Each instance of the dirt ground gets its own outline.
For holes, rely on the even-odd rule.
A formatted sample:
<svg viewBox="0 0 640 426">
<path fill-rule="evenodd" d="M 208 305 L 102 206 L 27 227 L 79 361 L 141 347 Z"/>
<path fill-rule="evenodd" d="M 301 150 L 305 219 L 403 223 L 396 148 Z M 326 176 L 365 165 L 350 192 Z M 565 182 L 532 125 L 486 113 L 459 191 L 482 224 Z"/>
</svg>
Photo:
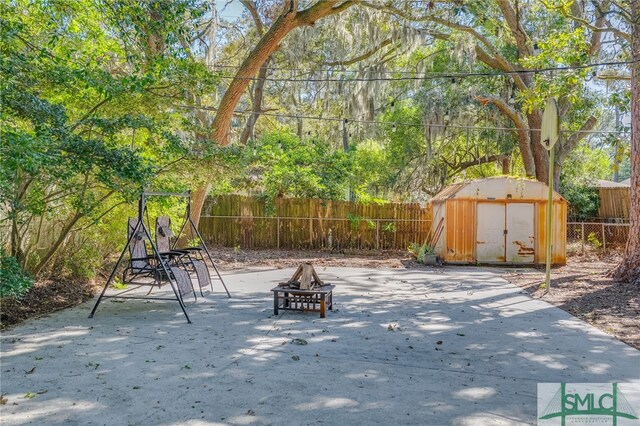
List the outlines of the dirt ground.
<svg viewBox="0 0 640 426">
<path fill-rule="evenodd" d="M 569 257 L 567 265 L 554 269 L 552 275 L 552 290 L 549 295 L 544 290 L 544 269 L 508 269 L 503 277 L 524 289 L 534 297 L 551 303 L 636 348 L 640 349 L 640 289 L 633 285 L 617 282 L 606 276 L 607 272 L 619 261 L 619 255 L 611 254 L 602 258 L 589 253 L 584 256 Z M 217 265 L 222 271 L 255 267 L 285 268 L 296 266 L 305 261 L 313 262 L 317 266 L 387 268 L 424 268 L 405 251 L 322 251 L 300 250 L 235 250 L 231 248 L 216 248 L 212 253 Z M 79 304 L 91 298 L 99 288 L 92 284 L 65 280 L 49 280 L 37 283 L 21 301 L 2 301 L 0 305 L 0 325 L 2 329 L 32 317 L 36 317 Z M 106 278 L 98 278 L 96 282 L 102 282 Z"/>
<path fill-rule="evenodd" d="M 636 285 L 615 281 L 606 275 L 620 260 L 620 255 L 615 253 L 604 256 L 589 254 L 569 257 L 566 265 L 552 270 L 551 281 L 551 292 L 547 293 L 544 287 L 545 277 L 545 269 L 507 272 L 504 278 L 526 290 L 533 297 L 547 301 L 624 342 L 640 350 L 640 288 Z"/>
<path fill-rule="evenodd" d="M 22 300 L 6 299 L 0 299 L 0 329 L 4 329 L 9 326 L 17 324 L 33 317 L 38 317 L 63 309 L 75 306 L 93 297 L 97 288 L 91 283 L 74 280 L 62 279 L 52 279 L 36 282 L 34 286 L 23 296 Z"/>
<path fill-rule="evenodd" d="M 211 254 L 217 259 L 217 264 L 223 269 L 240 269 L 250 266 L 261 266 L 279 268 L 294 267 L 305 261 L 311 262 L 315 265 L 341 267 L 399 268 L 420 266 L 407 251 L 344 250 L 338 251 L 303 250 L 235 250 L 231 248 L 218 248 Z"/>
</svg>

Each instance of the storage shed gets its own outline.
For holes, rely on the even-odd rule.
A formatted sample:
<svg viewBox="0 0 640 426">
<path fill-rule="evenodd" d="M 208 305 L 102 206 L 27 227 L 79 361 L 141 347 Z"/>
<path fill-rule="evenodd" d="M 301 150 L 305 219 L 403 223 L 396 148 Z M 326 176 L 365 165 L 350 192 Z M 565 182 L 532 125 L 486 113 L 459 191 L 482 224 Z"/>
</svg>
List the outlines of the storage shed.
<svg viewBox="0 0 640 426">
<path fill-rule="evenodd" d="M 548 186 L 538 181 L 504 176 L 453 184 L 449 186 L 432 198 L 433 220 L 431 231 L 432 243 L 438 256 L 448 263 L 525 264 L 543 264 L 546 260 L 545 251 Z M 554 191 L 553 202 L 552 264 L 566 264 L 566 235 L 567 201 Z"/>
</svg>

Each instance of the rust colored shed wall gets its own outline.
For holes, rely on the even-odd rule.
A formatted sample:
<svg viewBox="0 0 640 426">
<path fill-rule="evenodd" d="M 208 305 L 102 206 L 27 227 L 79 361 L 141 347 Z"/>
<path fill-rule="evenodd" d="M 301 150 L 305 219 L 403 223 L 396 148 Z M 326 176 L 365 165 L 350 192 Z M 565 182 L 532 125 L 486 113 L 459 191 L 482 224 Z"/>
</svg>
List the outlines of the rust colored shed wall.
<svg viewBox="0 0 640 426">
<path fill-rule="evenodd" d="M 460 200 L 452 199 L 446 201 L 445 207 L 446 209 L 446 234 L 444 259 L 448 262 L 475 262 L 475 239 L 476 231 L 475 227 L 476 219 L 476 201 L 472 200 Z"/>
<path fill-rule="evenodd" d="M 458 263 L 475 263 L 478 258 L 476 241 L 477 237 L 477 227 L 483 227 L 477 221 L 477 211 L 479 203 L 501 204 L 505 206 L 505 218 L 508 216 L 506 212 L 510 204 L 523 203 L 533 204 L 533 235 L 528 238 L 534 249 L 533 263 L 545 264 L 546 200 L 549 188 L 541 182 L 509 177 L 498 177 L 451 185 L 433 198 L 432 202 L 434 214 L 433 227 L 444 217 L 444 232 L 435 245 L 436 252 L 445 262 Z M 566 236 L 567 202 L 558 193 L 554 193 L 554 229 L 552 253 L 552 264 L 566 264 Z M 505 251 L 509 251 L 510 246 L 505 241 Z M 527 261 L 531 262 L 530 255 Z M 497 263 L 502 261 L 496 258 Z"/>
<path fill-rule="evenodd" d="M 554 229 L 552 243 L 552 264 L 556 264 L 561 265 L 566 263 L 566 235 L 567 231 L 566 227 L 567 217 L 567 204 L 564 200 L 559 201 L 555 200 L 553 207 L 553 219 Z M 546 234 L 547 212 L 547 201 L 536 202 L 536 233 L 535 262 L 539 264 L 546 263 Z"/>
</svg>

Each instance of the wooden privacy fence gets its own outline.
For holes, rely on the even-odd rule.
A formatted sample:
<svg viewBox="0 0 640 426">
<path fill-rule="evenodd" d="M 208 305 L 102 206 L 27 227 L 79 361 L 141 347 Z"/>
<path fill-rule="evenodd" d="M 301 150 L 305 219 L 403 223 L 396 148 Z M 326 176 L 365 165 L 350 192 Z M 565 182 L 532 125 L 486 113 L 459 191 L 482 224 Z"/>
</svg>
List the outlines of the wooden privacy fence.
<svg viewBox="0 0 640 426">
<path fill-rule="evenodd" d="M 327 201 L 318 199 L 278 198 L 269 208 L 264 201 L 251 197 L 236 195 L 221 195 L 207 198 L 201 217 L 199 227 L 204 239 L 211 244 L 231 247 L 309 249 L 329 248 L 346 249 L 406 249 L 412 242 L 423 243 L 428 238 L 432 217 L 430 208 L 414 203 L 363 204 L 344 201 Z"/>
</svg>

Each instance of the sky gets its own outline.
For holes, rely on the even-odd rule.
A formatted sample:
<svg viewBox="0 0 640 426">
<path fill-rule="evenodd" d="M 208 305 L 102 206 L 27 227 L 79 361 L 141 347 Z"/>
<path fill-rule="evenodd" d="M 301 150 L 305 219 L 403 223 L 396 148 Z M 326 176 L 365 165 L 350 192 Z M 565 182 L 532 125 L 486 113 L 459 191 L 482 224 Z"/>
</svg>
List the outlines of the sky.
<svg viewBox="0 0 640 426">
<path fill-rule="evenodd" d="M 226 20 L 232 20 L 240 17 L 245 10 L 239 0 L 216 0 L 215 2 L 219 15 Z"/>
</svg>

